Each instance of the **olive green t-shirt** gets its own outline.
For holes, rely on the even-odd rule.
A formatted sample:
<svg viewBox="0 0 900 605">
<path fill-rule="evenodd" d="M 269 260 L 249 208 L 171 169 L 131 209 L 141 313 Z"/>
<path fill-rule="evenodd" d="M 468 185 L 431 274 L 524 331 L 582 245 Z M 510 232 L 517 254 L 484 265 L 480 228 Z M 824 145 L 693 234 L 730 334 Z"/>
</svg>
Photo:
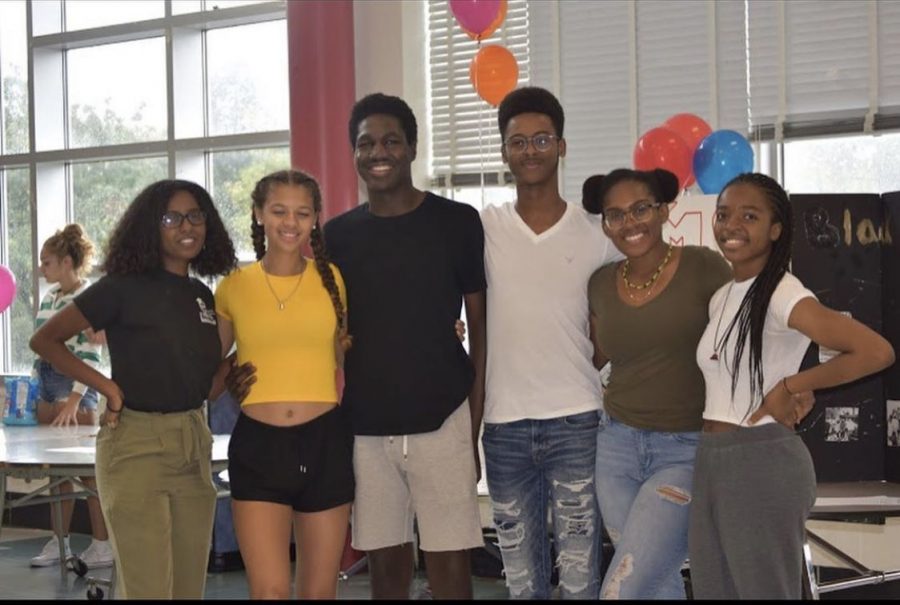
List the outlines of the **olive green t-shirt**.
<svg viewBox="0 0 900 605">
<path fill-rule="evenodd" d="M 685 246 L 675 273 L 667 286 L 657 297 L 641 307 L 631 307 L 620 299 L 616 289 L 616 264 L 610 264 L 598 269 L 591 277 L 588 286 L 590 310 L 596 318 L 594 335 L 602 351 L 612 362 L 604 404 L 605 411 L 614 419 L 638 429 L 671 432 L 697 431 L 701 428 L 705 394 L 704 379 L 696 363 L 696 347 L 707 325 L 709 300 L 714 292 L 732 278 L 731 267 L 720 254 L 705 247 Z"/>
</svg>

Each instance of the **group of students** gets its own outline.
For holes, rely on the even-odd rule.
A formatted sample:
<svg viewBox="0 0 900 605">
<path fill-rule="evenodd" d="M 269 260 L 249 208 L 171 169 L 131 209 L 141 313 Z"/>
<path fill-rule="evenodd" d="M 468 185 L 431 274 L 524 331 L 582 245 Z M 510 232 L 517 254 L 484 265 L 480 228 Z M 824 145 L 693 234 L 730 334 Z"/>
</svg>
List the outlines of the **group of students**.
<svg viewBox="0 0 900 605">
<path fill-rule="evenodd" d="M 472 598 L 469 550 L 483 544 L 476 485 L 480 475 L 479 434 L 507 585 L 512 598 L 550 598 L 554 566 L 562 598 L 685 598 L 680 570 L 688 559 L 695 598 L 799 598 L 804 522 L 816 495 L 811 457 L 792 428 L 812 408 L 812 391 L 857 379 L 893 364 L 891 345 L 860 323 L 826 308 L 788 272 L 792 230 L 788 197 L 774 180 L 759 174 L 741 175 L 726 186 L 717 200 L 714 231 L 722 256 L 701 247 L 671 247 L 661 235 L 678 182 L 668 171 L 618 170 L 586 181 L 581 207 L 564 201 L 558 189 L 558 166 L 566 151 L 563 108 L 548 90 L 528 86 L 509 93 L 497 110 L 503 159 L 516 181 L 516 201 L 482 211 L 414 188 L 410 172 L 417 150 L 416 118 L 403 99 L 372 94 L 353 105 L 348 135 L 368 201 L 320 226 L 321 194 L 313 177 L 293 169 L 262 178 L 252 193 L 251 231 L 258 262 L 237 269 L 233 246 L 209 195 L 197 184 L 176 180 L 156 182 L 137 196 L 112 234 L 101 278 L 39 327 L 30 345 L 54 371 L 97 390 L 108 399 L 97 440 L 97 484 L 117 563 L 119 589 L 125 597 L 202 598 L 215 499 L 210 470 L 211 437 L 200 409 L 227 386 L 243 404 L 228 449 L 235 528 L 252 598 L 291 596 L 291 533 L 297 546 L 296 596 L 333 598 L 349 522 L 354 547 L 367 553 L 373 598 L 409 598 L 417 534 L 434 598 Z M 111 359 L 111 379 L 82 361 L 65 343 L 88 329 L 105 332 Z M 841 353 L 822 365 L 797 371 L 810 340 Z M 604 578 L 600 578 L 603 528 L 616 549 Z M 470 344 L 466 353 L 457 320 L 464 303 Z M 214 294 L 193 275 L 224 276 Z M 334 376 L 342 366 L 346 383 L 340 400 Z M 598 369 L 611 362 L 608 384 L 602 385 Z"/>
</svg>

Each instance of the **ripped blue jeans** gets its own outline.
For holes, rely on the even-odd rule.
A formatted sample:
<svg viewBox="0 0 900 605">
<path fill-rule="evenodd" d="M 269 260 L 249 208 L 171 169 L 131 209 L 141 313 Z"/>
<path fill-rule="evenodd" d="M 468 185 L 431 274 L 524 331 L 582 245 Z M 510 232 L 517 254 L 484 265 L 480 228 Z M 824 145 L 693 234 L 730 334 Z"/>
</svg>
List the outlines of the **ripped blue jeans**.
<svg viewBox="0 0 900 605">
<path fill-rule="evenodd" d="M 605 412 L 601 412 L 597 441 L 597 457 L 596 478 L 599 501 L 605 527 L 615 548 L 615 553 L 604 578 L 601 591 L 602 599 L 686 599 L 685 589 L 680 571 L 687 557 L 688 524 L 695 453 L 699 442 L 699 432 L 667 432 L 637 429 L 610 418 Z"/>
<path fill-rule="evenodd" d="M 565 599 L 597 599 L 599 591 L 599 575 L 602 552 L 600 548 L 601 523 L 595 490 L 594 475 L 598 413 L 592 411 L 553 419 L 539 420 L 528 419 L 502 424 L 485 423 L 483 442 L 487 480 L 507 585 L 512 599 L 549 599 L 552 595 L 551 576 L 554 564 L 558 572 L 560 596 Z M 551 549 L 555 549 L 556 559 L 551 562 Z"/>
</svg>

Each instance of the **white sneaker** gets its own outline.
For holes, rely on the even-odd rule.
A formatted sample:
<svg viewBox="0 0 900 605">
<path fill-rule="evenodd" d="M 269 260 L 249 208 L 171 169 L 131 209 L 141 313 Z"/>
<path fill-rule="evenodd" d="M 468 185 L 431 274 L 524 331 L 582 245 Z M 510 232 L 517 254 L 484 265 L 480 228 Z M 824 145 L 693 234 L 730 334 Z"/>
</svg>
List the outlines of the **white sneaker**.
<svg viewBox="0 0 900 605">
<path fill-rule="evenodd" d="M 39 555 L 32 557 L 29 564 L 33 567 L 44 567 L 59 564 L 59 547 L 57 537 L 54 535 L 45 545 Z M 69 538 L 65 536 L 64 541 L 66 559 L 72 556 L 70 547 Z"/>
<path fill-rule="evenodd" d="M 109 541 L 99 541 L 94 538 L 88 548 L 83 551 L 78 557 L 87 565 L 88 569 L 93 569 L 107 567 L 112 567 L 114 560 L 114 556 Z"/>
</svg>

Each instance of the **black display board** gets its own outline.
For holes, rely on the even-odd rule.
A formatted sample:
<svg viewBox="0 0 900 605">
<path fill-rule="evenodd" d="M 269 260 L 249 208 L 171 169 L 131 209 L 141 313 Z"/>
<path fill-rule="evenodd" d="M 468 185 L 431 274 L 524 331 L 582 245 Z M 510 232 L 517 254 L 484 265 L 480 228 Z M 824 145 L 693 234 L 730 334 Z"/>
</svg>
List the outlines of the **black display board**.
<svg viewBox="0 0 900 605">
<path fill-rule="evenodd" d="M 825 305 L 842 312 L 848 312 L 856 319 L 879 332 L 883 333 L 883 271 L 884 207 L 882 197 L 874 194 L 805 194 L 791 196 L 795 226 L 792 256 L 792 271 Z M 845 385 L 816 392 L 816 406 L 801 425 L 801 434 L 813 457 L 818 482 L 878 480 L 885 479 L 886 423 L 883 375 L 879 374 Z M 802 363 L 804 368 L 828 359 L 828 352 L 813 344 Z"/>
<path fill-rule="evenodd" d="M 883 195 L 884 213 L 884 233 L 882 249 L 883 299 L 883 334 L 893 345 L 896 355 L 900 356 L 900 241 L 900 191 Z M 887 429 L 885 460 L 885 479 L 889 481 L 900 482 L 900 362 L 897 362 L 883 374 L 886 403 Z"/>
</svg>

